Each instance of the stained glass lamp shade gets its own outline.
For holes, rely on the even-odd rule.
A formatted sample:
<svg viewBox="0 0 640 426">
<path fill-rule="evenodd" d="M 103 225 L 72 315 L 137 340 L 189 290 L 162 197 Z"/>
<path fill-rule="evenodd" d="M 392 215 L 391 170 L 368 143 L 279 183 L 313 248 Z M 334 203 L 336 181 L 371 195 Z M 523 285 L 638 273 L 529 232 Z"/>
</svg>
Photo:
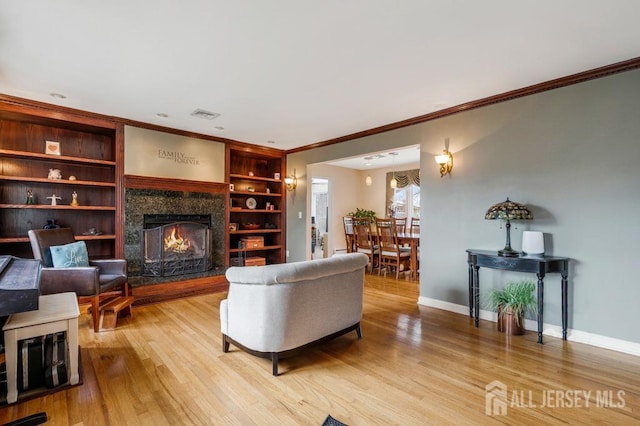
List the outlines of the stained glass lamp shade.
<svg viewBox="0 0 640 426">
<path fill-rule="evenodd" d="M 505 248 L 497 252 L 499 256 L 514 257 L 519 256 L 519 253 L 511 248 L 510 235 L 511 220 L 532 220 L 533 216 L 526 206 L 512 201 L 510 201 L 508 197 L 506 201 L 495 204 L 488 209 L 485 215 L 485 219 L 490 220 L 500 219 L 506 221 L 506 243 Z"/>
</svg>

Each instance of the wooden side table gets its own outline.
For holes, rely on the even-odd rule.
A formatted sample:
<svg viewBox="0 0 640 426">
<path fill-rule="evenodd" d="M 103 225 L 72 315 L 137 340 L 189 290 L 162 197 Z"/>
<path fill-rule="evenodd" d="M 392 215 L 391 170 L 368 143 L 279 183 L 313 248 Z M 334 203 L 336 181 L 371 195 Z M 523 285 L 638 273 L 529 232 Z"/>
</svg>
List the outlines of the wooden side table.
<svg viewBox="0 0 640 426">
<path fill-rule="evenodd" d="M 80 314 L 75 292 L 39 296 L 39 310 L 11 314 L 4 326 L 5 348 L 7 375 L 7 403 L 13 403 L 17 401 L 17 363 L 18 359 L 17 344 L 19 340 L 65 331 L 67 336 L 69 382 L 72 386 L 79 382 L 78 361 L 78 318 Z"/>
</svg>

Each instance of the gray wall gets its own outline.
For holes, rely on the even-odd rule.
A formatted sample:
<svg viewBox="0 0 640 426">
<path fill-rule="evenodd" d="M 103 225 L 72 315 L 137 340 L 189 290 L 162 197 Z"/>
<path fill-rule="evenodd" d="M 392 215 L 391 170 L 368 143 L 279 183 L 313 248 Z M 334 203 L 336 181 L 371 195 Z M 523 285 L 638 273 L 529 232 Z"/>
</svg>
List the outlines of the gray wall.
<svg viewBox="0 0 640 426">
<path fill-rule="evenodd" d="M 416 143 L 421 144 L 422 219 L 420 296 L 463 305 L 467 305 L 467 276 L 465 248 L 498 249 L 504 246 L 505 232 L 496 221 L 484 221 L 484 214 L 488 207 L 509 197 L 530 207 L 534 215 L 534 221 L 518 224 L 518 229 L 512 228 L 512 247 L 520 249 L 522 230 L 536 230 L 545 232 L 547 254 L 571 257 L 569 328 L 633 342 L 640 342 L 640 334 L 633 316 L 640 296 L 640 287 L 635 281 L 635 247 L 640 239 L 640 136 L 640 71 L 636 70 L 478 109 L 379 135 L 294 154 L 288 157 L 288 167 L 304 171 L 306 164 Z M 297 211 L 306 213 L 304 183 L 288 201 L 288 249 L 294 255 L 288 261 L 303 260 L 305 242 L 292 236 L 299 235 Z M 560 325 L 559 277 L 549 275 L 545 281 L 545 323 Z M 441 179 L 432 156 L 440 152 L 445 137 L 450 138 L 450 148 L 454 155 L 453 175 Z M 535 278 L 524 275 L 482 269 L 481 276 L 483 290 L 500 285 L 512 278 Z"/>
</svg>

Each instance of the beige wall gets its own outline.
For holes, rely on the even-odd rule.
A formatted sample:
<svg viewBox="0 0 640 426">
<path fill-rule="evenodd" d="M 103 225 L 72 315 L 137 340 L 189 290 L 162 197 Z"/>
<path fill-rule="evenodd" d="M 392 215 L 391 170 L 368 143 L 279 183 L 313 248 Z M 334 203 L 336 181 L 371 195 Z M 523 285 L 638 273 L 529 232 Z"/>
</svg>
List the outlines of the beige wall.
<svg viewBox="0 0 640 426">
<path fill-rule="evenodd" d="M 173 178 L 211 182 L 224 182 L 224 165 L 225 147 L 223 143 L 210 141 L 129 126 L 125 126 L 125 174 L 169 178 Z"/>
</svg>

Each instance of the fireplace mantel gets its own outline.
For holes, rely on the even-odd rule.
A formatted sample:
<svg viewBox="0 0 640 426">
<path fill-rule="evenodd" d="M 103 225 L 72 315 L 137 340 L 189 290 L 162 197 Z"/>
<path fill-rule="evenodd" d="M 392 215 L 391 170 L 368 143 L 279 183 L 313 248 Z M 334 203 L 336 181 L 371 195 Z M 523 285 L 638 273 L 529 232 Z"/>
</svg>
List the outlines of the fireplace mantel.
<svg viewBox="0 0 640 426">
<path fill-rule="evenodd" d="M 211 182 L 198 181 L 178 179 L 173 179 L 133 175 L 125 175 L 125 180 L 124 184 L 125 188 L 148 189 L 179 191 L 184 191 L 186 187 L 191 192 L 197 192 L 217 194 L 224 194 L 228 192 L 229 187 L 227 183 Z"/>
</svg>

